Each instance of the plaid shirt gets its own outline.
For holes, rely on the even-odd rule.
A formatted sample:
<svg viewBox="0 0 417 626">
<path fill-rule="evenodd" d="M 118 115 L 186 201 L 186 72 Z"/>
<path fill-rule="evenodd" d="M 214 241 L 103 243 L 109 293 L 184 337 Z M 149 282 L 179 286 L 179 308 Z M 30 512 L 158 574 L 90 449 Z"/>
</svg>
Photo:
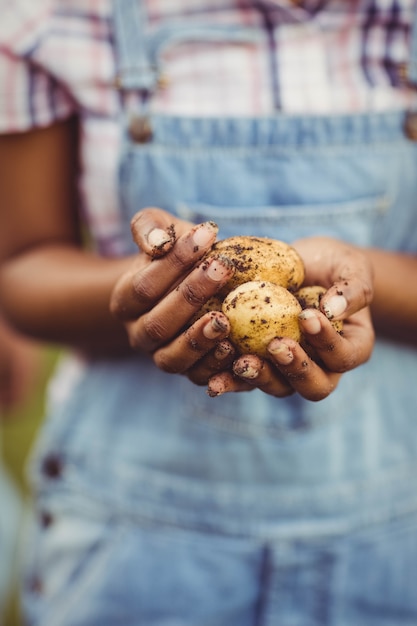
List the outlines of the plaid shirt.
<svg viewBox="0 0 417 626">
<path fill-rule="evenodd" d="M 156 27 L 165 19 L 180 18 L 183 25 L 207 20 L 217 24 L 238 24 L 258 27 L 261 36 L 256 44 L 208 44 L 203 42 L 183 43 L 165 51 L 163 61 L 166 84 L 154 94 L 153 111 L 164 114 L 193 115 L 270 115 L 279 111 L 288 114 L 328 114 L 399 109 L 416 102 L 416 93 L 403 84 L 399 70 L 409 57 L 411 24 L 415 0 L 146 0 L 150 28 Z M 115 87 L 115 70 L 110 0 L 0 0 L 0 132 L 10 132 L 45 126 L 76 113 L 80 115 L 82 130 L 81 154 L 82 162 L 81 195 L 85 216 L 98 247 L 104 254 L 116 254 L 120 248 L 116 185 L 116 162 L 119 139 L 117 121 L 119 99 Z"/>
</svg>

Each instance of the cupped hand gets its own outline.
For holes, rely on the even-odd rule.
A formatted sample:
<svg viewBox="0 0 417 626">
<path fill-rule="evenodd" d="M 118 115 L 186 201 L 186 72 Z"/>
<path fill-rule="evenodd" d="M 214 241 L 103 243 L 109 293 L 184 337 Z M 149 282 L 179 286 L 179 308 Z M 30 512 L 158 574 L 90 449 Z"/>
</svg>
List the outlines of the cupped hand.
<svg viewBox="0 0 417 626">
<path fill-rule="evenodd" d="M 232 275 L 234 268 L 228 260 L 220 258 L 202 261 L 202 257 L 211 247 L 217 236 L 217 226 L 210 221 L 195 226 L 174 217 L 163 210 L 150 208 L 139 212 L 132 221 L 132 234 L 140 253 L 133 259 L 130 269 L 121 276 L 113 291 L 110 304 L 111 312 L 124 323 L 132 349 L 151 354 L 155 363 L 159 368 L 172 373 L 185 373 L 229 333 L 228 319 L 220 312 L 209 312 L 189 326 L 202 305 L 224 285 Z"/>
<path fill-rule="evenodd" d="M 335 389 L 342 374 L 364 363 L 370 358 L 374 343 L 374 333 L 369 308 L 373 294 L 373 275 L 371 263 L 362 251 L 341 241 L 325 237 L 312 237 L 297 241 L 293 244 L 303 259 L 306 271 L 305 285 L 322 285 L 328 289 L 320 301 L 320 310 L 307 309 L 300 314 L 299 321 L 304 339 L 302 346 L 290 338 L 276 338 L 269 344 L 270 362 L 253 355 L 242 355 L 233 362 L 233 371 L 218 373 L 211 377 L 208 386 L 209 395 L 216 396 L 228 392 L 258 388 L 271 395 L 281 397 L 297 392 L 305 398 L 314 401 L 324 399 Z M 344 320 L 343 333 L 336 332 L 331 320 Z"/>
</svg>

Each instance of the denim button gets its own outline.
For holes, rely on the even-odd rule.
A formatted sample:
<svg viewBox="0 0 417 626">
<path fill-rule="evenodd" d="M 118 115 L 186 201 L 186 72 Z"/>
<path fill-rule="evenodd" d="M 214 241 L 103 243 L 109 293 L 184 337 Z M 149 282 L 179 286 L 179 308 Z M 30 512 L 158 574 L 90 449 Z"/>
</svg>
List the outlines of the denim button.
<svg viewBox="0 0 417 626">
<path fill-rule="evenodd" d="M 42 511 L 40 514 L 40 522 L 43 528 L 48 528 L 53 523 L 54 519 L 52 515 L 49 511 Z"/>
<path fill-rule="evenodd" d="M 129 134 L 132 140 L 138 143 L 147 143 L 151 141 L 153 134 L 151 125 L 150 120 L 146 117 L 138 116 L 131 119 L 129 126 Z"/>
<path fill-rule="evenodd" d="M 413 141 L 417 141 L 417 110 L 412 112 L 408 112 L 406 116 L 404 127 L 405 133 L 408 138 Z"/>
<path fill-rule="evenodd" d="M 42 470 L 45 475 L 50 478 L 55 479 L 59 478 L 62 474 L 63 468 L 63 459 L 58 455 L 53 453 L 47 456 L 46 456 L 43 462 L 42 466 Z"/>
<path fill-rule="evenodd" d="M 38 575 L 34 575 L 29 582 L 28 586 L 31 592 L 37 594 L 41 594 L 43 591 L 43 585 L 41 580 L 39 576 Z"/>
</svg>

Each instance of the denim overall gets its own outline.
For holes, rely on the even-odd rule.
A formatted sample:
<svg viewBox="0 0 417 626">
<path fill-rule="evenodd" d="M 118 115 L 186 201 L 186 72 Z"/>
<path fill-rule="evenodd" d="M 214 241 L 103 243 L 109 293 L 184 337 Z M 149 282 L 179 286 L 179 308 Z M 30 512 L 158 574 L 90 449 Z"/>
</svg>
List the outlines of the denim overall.
<svg viewBox="0 0 417 626">
<path fill-rule="evenodd" d="M 320 403 L 311 403 L 296 395 L 279 400 L 257 391 L 211 398 L 185 378 L 161 373 L 146 356 L 88 363 L 65 402 L 53 401 L 34 465 L 40 521 L 35 540 L 35 554 L 28 571 L 25 598 L 29 624 L 45 626 L 141 625 L 158 626 L 417 626 L 417 351 L 380 340 L 369 363 L 343 376 L 337 391 Z M 162 51 L 187 41 L 251 41 L 258 35 L 250 30 L 210 25 L 207 21 L 191 29 L 173 21 L 150 33 L 143 5 L 136 0 L 115 1 L 115 23 L 122 87 L 146 94 L 138 111 L 122 116 L 123 147 L 120 161 L 121 205 L 126 235 L 126 254 L 136 251 L 128 228 L 131 217 L 143 206 L 158 206 L 194 223 L 212 219 L 220 225 L 220 238 L 236 234 L 266 235 L 289 241 L 314 234 L 332 235 L 358 245 L 417 252 L 417 143 L 408 139 L 403 130 L 407 112 L 319 117 L 278 115 L 265 118 L 179 118 L 152 114 L 152 95 L 157 86 Z"/>
</svg>

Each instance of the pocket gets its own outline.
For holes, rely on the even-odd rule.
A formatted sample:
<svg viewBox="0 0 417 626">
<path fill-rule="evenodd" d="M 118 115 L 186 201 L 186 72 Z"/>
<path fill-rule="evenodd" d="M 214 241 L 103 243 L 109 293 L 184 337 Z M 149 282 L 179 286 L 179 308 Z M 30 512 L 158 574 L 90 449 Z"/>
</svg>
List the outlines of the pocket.
<svg viewBox="0 0 417 626">
<path fill-rule="evenodd" d="M 124 530 L 113 527 L 107 519 L 99 520 L 87 514 L 70 515 L 59 506 L 40 510 L 35 526 L 31 544 L 32 553 L 30 559 L 23 591 L 23 606 L 28 623 L 49 626 L 72 624 L 74 619 L 74 608 L 77 614 L 77 623 L 90 624 L 92 615 L 98 614 L 103 616 L 101 623 L 105 623 L 106 609 L 112 609 L 109 597 L 100 592 L 106 581 L 110 582 L 112 569 L 111 563 L 117 554 Z"/>
<path fill-rule="evenodd" d="M 195 223 L 211 220 L 219 225 L 219 238 L 241 235 L 266 236 L 290 242 L 296 239 L 316 235 L 338 238 L 359 246 L 373 246 L 386 226 L 386 218 L 391 212 L 392 198 L 379 170 L 377 176 L 367 178 L 367 170 L 365 166 L 358 177 L 350 168 L 350 159 L 346 164 L 343 158 L 331 164 L 328 156 L 318 165 L 314 166 L 314 159 L 296 154 L 291 159 L 273 158 L 250 154 L 241 158 L 239 150 L 205 147 L 198 150 L 166 147 L 158 143 L 148 146 L 128 146 L 121 164 L 121 217 L 130 253 L 136 250 L 131 241 L 130 222 L 135 212 L 147 206 L 157 206 L 185 220 Z M 293 172 L 298 170 L 301 160 L 304 179 L 300 180 Z M 341 169 L 345 180 L 343 186 L 337 184 Z"/>
<path fill-rule="evenodd" d="M 158 109 L 158 88 L 163 84 L 162 100 L 173 89 L 180 89 L 184 73 L 184 58 L 195 58 L 195 67 L 199 68 L 198 74 L 195 78 L 201 86 L 213 83 L 208 86 L 218 93 L 230 84 L 240 80 L 239 85 L 245 85 L 250 77 L 234 71 L 236 66 L 236 54 L 246 56 L 245 47 L 259 44 L 266 37 L 262 28 L 235 23 L 218 23 L 212 11 L 203 22 L 190 13 L 185 12 L 180 18 L 174 18 L 142 30 L 140 24 L 137 35 L 143 43 L 131 71 L 138 70 L 138 75 L 135 86 L 154 93 L 153 110 Z M 179 105 L 187 107 L 187 101 L 192 100 L 188 90 L 188 98 L 179 99 Z M 221 78 L 218 71 L 213 71 L 217 66 L 222 68 Z M 210 63 L 204 62 L 209 54 Z M 215 64 L 218 56 L 218 65 Z M 210 100 L 207 96 L 204 100 Z M 203 100 L 200 106 L 204 106 Z M 168 77 L 168 81 L 163 79 Z"/>
<path fill-rule="evenodd" d="M 376 626 L 382 624 L 417 624 L 417 596 L 416 592 L 417 566 L 417 524 L 416 513 L 407 517 L 392 520 L 351 537 L 340 545 L 341 563 L 339 571 L 335 572 L 339 585 L 337 591 L 341 596 L 333 598 L 334 606 L 346 616 L 346 623 L 370 626 Z"/>
<path fill-rule="evenodd" d="M 345 240 L 360 246 L 370 246 L 377 230 L 379 220 L 389 207 L 389 198 L 382 194 L 340 202 L 296 205 L 243 207 L 217 206 L 206 204 L 191 204 L 181 203 L 177 205 L 176 211 L 180 218 L 197 223 L 209 220 L 215 221 L 220 227 L 219 238 L 236 235 L 247 235 L 266 236 L 290 242 L 296 239 L 319 234 Z"/>
</svg>

